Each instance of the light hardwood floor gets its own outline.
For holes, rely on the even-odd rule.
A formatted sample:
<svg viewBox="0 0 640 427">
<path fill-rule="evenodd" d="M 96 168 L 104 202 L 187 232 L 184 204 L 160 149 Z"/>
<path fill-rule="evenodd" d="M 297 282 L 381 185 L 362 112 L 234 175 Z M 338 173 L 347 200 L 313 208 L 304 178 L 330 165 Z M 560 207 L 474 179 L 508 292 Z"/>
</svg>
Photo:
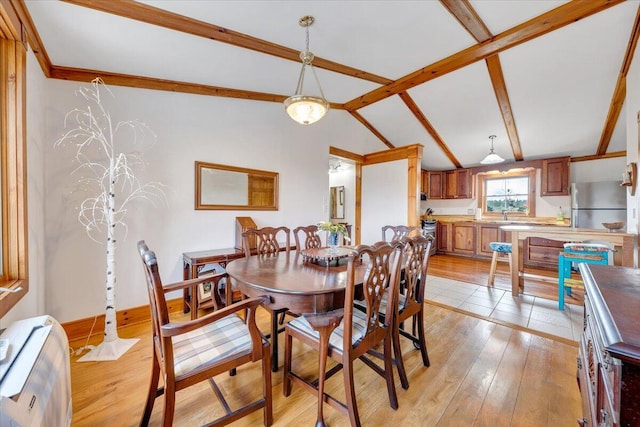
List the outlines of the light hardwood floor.
<svg viewBox="0 0 640 427">
<path fill-rule="evenodd" d="M 581 415 L 580 396 L 575 378 L 577 346 L 544 337 L 426 303 L 426 331 L 431 367 L 423 368 L 419 354 L 406 339 L 402 341 L 411 388 L 404 391 L 396 380 L 400 408 L 395 411 L 389 407 L 384 381 L 360 362 L 355 376 L 361 422 L 365 426 L 573 426 Z M 71 426 L 137 426 L 143 408 L 151 364 L 150 324 L 142 324 L 122 328 L 119 336 L 127 338 L 139 337 L 140 341 L 117 361 L 77 363 L 78 356 L 72 356 L 71 366 L 74 414 Z M 292 395 L 286 399 L 282 393 L 282 371 L 273 374 L 274 426 L 312 426 L 316 418 L 316 397 L 294 385 Z M 178 393 L 175 426 L 192 426 L 204 424 L 222 413 L 207 382 Z M 261 373 L 259 363 L 240 370 L 234 378 L 224 374 L 217 379 L 224 392 L 237 394 L 238 399 L 251 399 L 257 396 L 261 387 Z M 294 370 L 314 374 L 317 364 L 317 354 L 297 342 L 294 348 Z M 467 274 L 476 283 L 485 283 L 489 264 L 464 262 Z M 330 426 L 348 426 L 348 418 L 326 405 L 325 418 Z M 446 264 L 459 262 L 453 257 L 432 257 L 430 275 L 449 268 Z M 328 380 L 327 391 L 343 397 L 342 377 L 338 375 Z M 261 411 L 233 424 L 239 426 L 262 426 Z M 160 425 L 163 398 L 158 398 L 152 417 L 152 425 Z M 259 322 L 267 330 L 269 316 L 262 310 Z M 81 347 L 85 341 L 71 342 L 73 348 Z M 537 292 L 552 294 L 551 290 L 544 291 L 544 285 L 536 285 L 542 287 Z M 460 275 L 463 267 L 457 266 L 453 271 Z M 502 281 L 499 275 L 496 286 Z"/>
</svg>

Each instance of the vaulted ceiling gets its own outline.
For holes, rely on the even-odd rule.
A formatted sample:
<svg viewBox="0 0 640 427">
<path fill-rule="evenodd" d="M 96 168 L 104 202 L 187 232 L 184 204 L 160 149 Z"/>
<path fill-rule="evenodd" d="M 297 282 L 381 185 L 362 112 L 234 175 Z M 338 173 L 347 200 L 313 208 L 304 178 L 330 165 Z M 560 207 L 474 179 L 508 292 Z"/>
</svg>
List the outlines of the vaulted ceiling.
<svg viewBox="0 0 640 427">
<path fill-rule="evenodd" d="M 305 32 L 298 24 L 299 17 L 312 14 L 316 21 L 310 28 L 310 45 L 321 86 L 333 108 L 323 120 L 331 120 L 331 114 L 349 114 L 372 132 L 380 142 L 379 149 L 418 143 L 425 145 L 422 167 L 437 170 L 475 166 L 489 151 L 489 135 L 495 134 L 495 151 L 509 161 L 569 155 L 578 158 L 624 156 L 626 144 L 624 108 L 626 76 L 640 32 L 639 2 L 615 0 L 553 1 L 527 0 L 353 1 L 136 1 L 94 0 L 40 1 L 8 0 L 18 8 L 23 19 L 31 20 L 28 39 L 47 77 L 90 82 L 98 74 L 109 84 L 279 103 L 294 92 L 300 68 L 299 51 L 304 49 Z M 309 75 L 305 87 L 315 88 Z"/>
</svg>

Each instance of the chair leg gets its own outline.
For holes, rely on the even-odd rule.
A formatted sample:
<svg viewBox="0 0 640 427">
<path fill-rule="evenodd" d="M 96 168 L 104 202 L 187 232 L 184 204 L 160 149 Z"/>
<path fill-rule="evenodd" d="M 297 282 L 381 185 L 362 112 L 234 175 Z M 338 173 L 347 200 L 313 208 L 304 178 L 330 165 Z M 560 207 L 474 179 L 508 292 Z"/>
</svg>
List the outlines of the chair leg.
<svg viewBox="0 0 640 427">
<path fill-rule="evenodd" d="M 157 389 L 159 380 L 160 368 L 156 355 L 154 353 L 153 357 L 151 378 L 144 412 L 140 425 L 145 427 L 149 425 L 149 423 L 155 401 L 157 393 Z"/>
<path fill-rule="evenodd" d="M 271 360 L 270 347 L 264 344 L 263 349 L 262 370 L 264 379 L 263 384 L 263 395 L 265 399 L 265 406 L 263 412 L 263 419 L 265 427 L 269 427 L 273 424 L 272 395 L 272 376 L 270 370 Z"/>
<path fill-rule="evenodd" d="M 424 327 L 424 313 L 421 309 L 414 317 L 414 323 L 417 323 L 417 332 L 416 336 L 418 340 L 424 366 L 429 367 L 430 363 L 428 356 Z"/>
<path fill-rule="evenodd" d="M 392 351 L 393 344 L 392 342 L 393 338 L 390 334 L 384 341 L 384 354 L 385 376 L 388 392 L 391 409 L 398 409 L 398 403 L 397 396 L 394 383 L 393 368 Z"/>
<path fill-rule="evenodd" d="M 291 392 L 291 379 L 290 374 L 291 370 L 292 350 L 292 336 L 286 332 L 285 328 L 285 346 L 284 355 L 283 378 L 283 393 L 285 397 L 289 396 Z"/>
<path fill-rule="evenodd" d="M 173 425 L 173 421 L 175 408 L 175 394 L 176 390 L 174 381 L 166 381 L 165 384 L 164 402 L 163 423 L 163 427 L 170 427 Z"/>
<path fill-rule="evenodd" d="M 493 252 L 490 269 L 489 273 L 488 286 L 493 286 L 494 284 L 495 275 L 497 263 L 497 259 L 498 253 L 497 251 L 493 251 Z"/>
<path fill-rule="evenodd" d="M 558 257 L 558 306 L 560 310 L 564 310 L 564 302 L 565 286 L 564 286 L 566 271 L 565 264 L 566 264 L 564 256 L 561 252 Z"/>
<path fill-rule="evenodd" d="M 278 321 L 278 317 L 279 311 L 271 311 L 271 346 L 272 354 L 271 358 L 272 366 L 272 372 L 278 372 L 278 330 L 279 326 Z"/>
<path fill-rule="evenodd" d="M 409 388 L 409 384 L 407 376 L 404 365 L 401 349 L 399 336 L 400 334 L 398 329 L 394 327 L 392 332 L 393 344 L 393 355 L 394 355 L 402 388 L 407 389 Z M 386 354 L 385 357 L 386 360 Z"/>
<path fill-rule="evenodd" d="M 343 379 L 345 388 L 346 404 L 351 426 L 361 427 L 358 411 L 357 404 L 354 382 L 353 365 L 353 361 L 349 359 L 343 366 Z"/>
</svg>

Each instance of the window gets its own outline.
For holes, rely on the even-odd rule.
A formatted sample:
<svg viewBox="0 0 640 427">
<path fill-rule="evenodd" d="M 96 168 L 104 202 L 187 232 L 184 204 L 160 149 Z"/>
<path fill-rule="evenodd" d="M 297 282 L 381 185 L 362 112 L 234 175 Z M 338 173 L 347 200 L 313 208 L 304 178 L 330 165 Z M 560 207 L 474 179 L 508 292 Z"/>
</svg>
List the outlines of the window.
<svg viewBox="0 0 640 427">
<path fill-rule="evenodd" d="M 502 216 L 505 210 L 509 216 L 520 216 L 524 217 L 535 216 L 535 169 L 480 175 L 479 182 L 480 196 L 478 200 L 481 205 L 483 215 L 490 216 Z"/>
<path fill-rule="evenodd" d="M 26 46 L 24 42 L 11 39 L 13 33 L 0 31 L 0 122 L 2 126 L 0 133 L 0 187 L 2 191 L 1 206 L 1 252 L 0 287 L 13 288 L 23 287 L 21 291 L 16 293 L 0 292 L 0 319 L 28 292 L 28 272 L 26 182 L 25 106 L 26 96 L 25 82 L 26 78 Z M 0 29 L 9 28 L 0 13 Z"/>
</svg>

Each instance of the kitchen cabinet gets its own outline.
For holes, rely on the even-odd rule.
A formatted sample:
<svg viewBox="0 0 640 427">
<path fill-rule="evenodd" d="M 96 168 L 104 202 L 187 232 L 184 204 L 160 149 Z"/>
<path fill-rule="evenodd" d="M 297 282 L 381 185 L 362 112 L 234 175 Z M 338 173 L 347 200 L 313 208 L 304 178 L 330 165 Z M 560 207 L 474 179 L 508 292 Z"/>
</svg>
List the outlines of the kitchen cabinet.
<svg viewBox="0 0 640 427">
<path fill-rule="evenodd" d="M 457 169 L 444 172 L 444 183 L 443 187 L 444 191 L 444 198 L 451 199 L 449 198 L 463 199 L 472 197 L 472 188 L 471 171 L 468 169 Z"/>
<path fill-rule="evenodd" d="M 476 239 L 477 245 L 475 254 L 479 257 L 492 257 L 493 253 L 489 245 L 492 242 L 510 242 L 511 238 L 511 232 L 507 232 L 501 229 L 501 224 L 480 223 L 476 223 Z"/>
<path fill-rule="evenodd" d="M 427 177 L 428 199 L 443 199 L 443 172 L 439 171 L 433 172 L 429 171 L 431 172 L 427 172 Z"/>
<path fill-rule="evenodd" d="M 471 222 L 455 222 L 452 227 L 452 249 L 453 253 L 471 255 L 475 255 L 475 224 Z"/>
<path fill-rule="evenodd" d="M 429 172 L 423 169 L 421 171 L 420 192 L 423 193 L 428 193 L 429 191 Z"/>
<path fill-rule="evenodd" d="M 640 270 L 631 268 L 599 265 L 579 264 L 585 286 L 583 331 L 578 349 L 577 374 L 583 407 L 583 419 L 578 421 L 579 426 L 637 426 L 640 418 L 640 407 L 637 402 L 640 397 L 640 341 L 636 326 L 640 320 L 637 309 L 640 304 Z"/>
<path fill-rule="evenodd" d="M 451 234 L 452 224 L 450 223 L 438 221 L 436 228 L 436 234 L 437 252 L 451 252 L 452 250 Z"/>
<path fill-rule="evenodd" d="M 554 196 L 569 195 L 570 167 L 570 157 L 562 157 L 560 158 L 546 159 L 542 161 L 541 194 L 543 196 Z"/>
<path fill-rule="evenodd" d="M 535 237 L 531 237 L 526 239 L 523 246 L 524 258 L 524 264 L 530 266 L 553 268 L 557 269 L 558 263 L 558 255 L 563 249 L 564 242 L 550 239 Z"/>
</svg>

